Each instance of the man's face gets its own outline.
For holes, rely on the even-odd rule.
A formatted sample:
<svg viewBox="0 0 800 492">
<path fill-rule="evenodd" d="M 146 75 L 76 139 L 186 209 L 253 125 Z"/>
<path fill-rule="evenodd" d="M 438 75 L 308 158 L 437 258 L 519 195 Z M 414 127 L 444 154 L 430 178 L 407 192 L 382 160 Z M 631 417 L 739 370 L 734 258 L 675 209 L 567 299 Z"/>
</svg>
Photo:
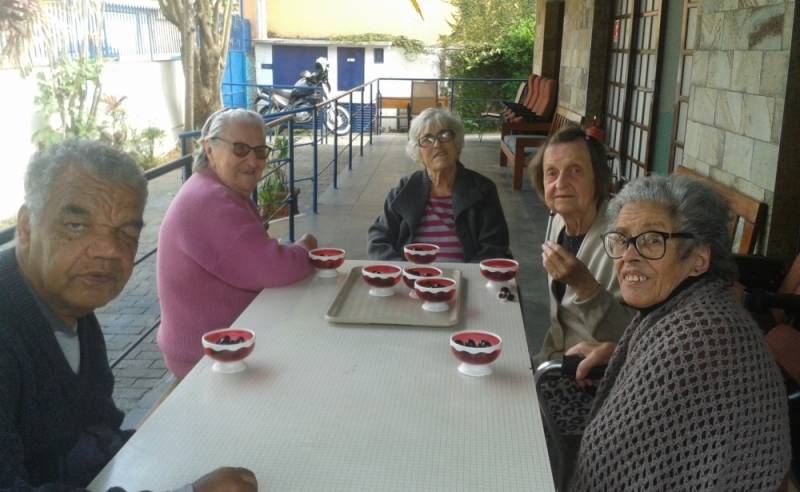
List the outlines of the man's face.
<svg viewBox="0 0 800 492">
<path fill-rule="evenodd" d="M 18 233 L 17 256 L 22 271 L 38 295 L 58 317 L 68 324 L 106 304 L 118 295 L 130 277 L 143 223 L 144 199 L 135 189 L 96 178 L 72 166 L 55 178 L 41 216 L 34 219 L 24 205 L 18 214 Z"/>
</svg>

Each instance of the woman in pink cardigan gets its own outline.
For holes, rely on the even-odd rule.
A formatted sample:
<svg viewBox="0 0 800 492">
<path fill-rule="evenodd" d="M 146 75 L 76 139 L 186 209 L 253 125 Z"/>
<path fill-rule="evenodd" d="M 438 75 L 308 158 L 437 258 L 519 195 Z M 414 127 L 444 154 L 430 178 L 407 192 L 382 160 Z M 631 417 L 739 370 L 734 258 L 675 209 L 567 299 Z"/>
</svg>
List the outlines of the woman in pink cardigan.
<svg viewBox="0 0 800 492">
<path fill-rule="evenodd" d="M 316 238 L 306 234 L 295 245 L 281 245 L 266 233 L 255 205 L 250 198 L 266 165 L 269 149 L 265 144 L 263 120 L 256 112 L 240 109 L 218 111 L 206 121 L 201 132 L 202 150 L 195 162 L 195 173 L 181 188 L 169 207 L 160 229 L 157 258 L 157 281 L 161 310 L 161 325 L 156 338 L 169 370 L 182 379 L 202 357 L 201 335 L 209 331 L 229 326 L 262 289 L 291 284 L 304 278 L 313 270 L 306 252 L 316 247 Z"/>
</svg>

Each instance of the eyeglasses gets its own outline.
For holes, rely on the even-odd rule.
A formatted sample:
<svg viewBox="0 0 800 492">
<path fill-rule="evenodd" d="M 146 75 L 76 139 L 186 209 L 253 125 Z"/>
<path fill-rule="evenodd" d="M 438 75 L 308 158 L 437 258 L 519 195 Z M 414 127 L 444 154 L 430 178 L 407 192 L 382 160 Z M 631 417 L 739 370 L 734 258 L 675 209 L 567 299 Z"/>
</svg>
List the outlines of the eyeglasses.
<svg viewBox="0 0 800 492">
<path fill-rule="evenodd" d="M 418 145 L 424 148 L 432 146 L 437 141 L 442 144 L 449 142 L 453 140 L 455 135 L 453 131 L 448 129 L 446 129 L 441 131 L 435 135 L 429 133 L 425 135 L 418 140 Z"/>
<path fill-rule="evenodd" d="M 657 231 L 647 231 L 630 238 L 619 232 L 608 232 L 602 235 L 606 253 L 612 259 L 620 259 L 624 254 L 632 243 L 639 255 L 646 259 L 657 260 L 663 258 L 666 253 L 666 240 L 673 238 L 693 238 L 693 234 L 689 233 L 668 233 Z"/>
<path fill-rule="evenodd" d="M 249 155 L 251 151 L 254 153 L 256 158 L 261 159 L 266 159 L 269 155 L 273 147 L 267 145 L 251 146 L 245 143 L 239 142 L 232 142 L 221 137 L 212 137 L 212 139 L 220 140 L 231 145 L 233 154 L 238 157 L 243 158 Z"/>
</svg>

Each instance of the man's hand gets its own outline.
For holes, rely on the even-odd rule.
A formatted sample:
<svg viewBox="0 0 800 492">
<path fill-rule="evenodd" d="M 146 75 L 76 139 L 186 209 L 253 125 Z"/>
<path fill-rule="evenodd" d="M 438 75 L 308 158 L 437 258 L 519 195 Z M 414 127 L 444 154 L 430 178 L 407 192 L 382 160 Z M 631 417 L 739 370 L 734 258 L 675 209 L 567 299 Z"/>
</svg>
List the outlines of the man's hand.
<svg viewBox="0 0 800 492">
<path fill-rule="evenodd" d="M 576 382 L 579 387 L 584 388 L 593 385 L 592 381 L 586 378 L 592 368 L 607 365 L 616 347 L 616 343 L 606 342 L 598 344 L 582 342 L 567 350 L 565 355 L 578 355 L 584 357 L 578 366 L 576 372 Z"/>
<path fill-rule="evenodd" d="M 295 242 L 296 244 L 300 244 L 308 250 L 316 249 L 318 246 L 317 239 L 313 235 L 309 234 L 305 234 Z"/>
<path fill-rule="evenodd" d="M 600 290 L 600 286 L 591 273 L 584 264 L 568 251 L 554 242 L 549 241 L 542 244 L 542 263 L 544 268 L 553 279 L 561 282 L 572 288 L 576 293 L 578 299 L 583 300 L 591 298 Z"/>
<path fill-rule="evenodd" d="M 257 492 L 258 488 L 256 477 L 251 471 L 245 468 L 221 467 L 200 478 L 192 484 L 195 492 Z"/>
</svg>

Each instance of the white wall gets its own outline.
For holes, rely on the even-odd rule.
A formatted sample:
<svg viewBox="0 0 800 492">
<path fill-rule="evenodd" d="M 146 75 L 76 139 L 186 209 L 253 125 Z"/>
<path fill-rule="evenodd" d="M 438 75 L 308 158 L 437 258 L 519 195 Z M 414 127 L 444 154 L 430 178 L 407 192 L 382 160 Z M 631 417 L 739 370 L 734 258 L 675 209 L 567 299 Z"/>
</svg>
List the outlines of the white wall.
<svg viewBox="0 0 800 492">
<path fill-rule="evenodd" d="M 399 48 L 384 47 L 384 64 L 374 64 L 374 47 L 366 46 L 365 51 L 365 82 L 381 77 L 412 78 L 440 78 L 438 50 L 429 48 L 429 53 L 417 55 L 410 59 L 406 58 L 405 51 Z M 271 69 L 262 69 L 261 64 L 272 64 L 272 44 L 264 42 L 255 42 L 256 83 L 260 85 L 273 85 L 273 73 Z M 410 97 L 410 81 L 383 81 L 381 85 L 381 94 L 386 97 Z M 334 96 L 340 92 L 336 86 L 338 78 L 337 53 L 337 46 L 328 46 L 329 78 Z M 366 92 L 364 98 L 369 98 Z M 310 71 L 314 67 L 308 67 Z M 358 97 L 354 96 L 354 102 Z"/>
<path fill-rule="evenodd" d="M 129 127 L 139 129 L 149 126 L 159 127 L 168 134 L 161 143 L 163 153 L 176 145 L 178 132 L 182 129 L 183 109 L 183 78 L 180 60 L 151 62 L 109 62 L 104 65 L 102 80 L 104 94 L 120 97 L 127 96 L 122 106 L 127 110 Z M 3 162 L 0 168 L 0 220 L 14 216 L 23 199 L 23 183 L 25 167 L 35 148 L 31 141 L 35 110 L 34 99 L 37 94 L 35 72 L 25 79 L 21 78 L 17 70 L 0 70 L 0 144 L 4 151 Z"/>
</svg>

